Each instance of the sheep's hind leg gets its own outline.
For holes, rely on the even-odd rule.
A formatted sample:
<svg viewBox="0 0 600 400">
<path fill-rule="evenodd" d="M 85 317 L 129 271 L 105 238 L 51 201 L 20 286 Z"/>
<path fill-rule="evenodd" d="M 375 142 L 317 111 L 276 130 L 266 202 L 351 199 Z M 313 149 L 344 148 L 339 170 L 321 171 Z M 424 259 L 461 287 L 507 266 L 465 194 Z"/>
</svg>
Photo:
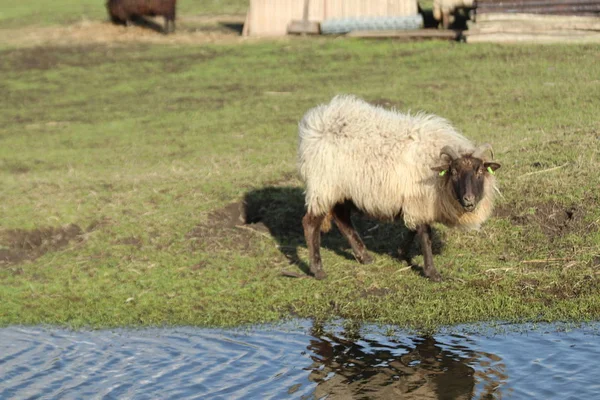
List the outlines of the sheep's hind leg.
<svg viewBox="0 0 600 400">
<path fill-rule="evenodd" d="M 339 203 L 333 209 L 334 220 L 338 228 L 344 237 L 347 239 L 351 246 L 356 259 L 362 264 L 369 264 L 374 261 L 367 251 L 366 247 L 352 223 L 351 218 L 351 206 L 347 203 Z"/>
<path fill-rule="evenodd" d="M 307 213 L 302 220 L 306 242 L 309 251 L 310 267 L 310 271 L 315 278 L 320 280 L 326 278 L 326 274 L 322 266 L 322 262 L 320 254 L 320 236 L 321 232 L 320 230 L 321 224 L 325 216 L 317 216 Z"/>
<path fill-rule="evenodd" d="M 431 228 L 428 224 L 424 224 L 417 227 L 417 233 L 420 237 L 421 247 L 424 259 L 424 264 L 423 271 L 424 275 L 433 281 L 438 282 L 442 280 L 441 276 L 435 268 L 433 264 L 433 257 L 431 235 Z"/>
</svg>

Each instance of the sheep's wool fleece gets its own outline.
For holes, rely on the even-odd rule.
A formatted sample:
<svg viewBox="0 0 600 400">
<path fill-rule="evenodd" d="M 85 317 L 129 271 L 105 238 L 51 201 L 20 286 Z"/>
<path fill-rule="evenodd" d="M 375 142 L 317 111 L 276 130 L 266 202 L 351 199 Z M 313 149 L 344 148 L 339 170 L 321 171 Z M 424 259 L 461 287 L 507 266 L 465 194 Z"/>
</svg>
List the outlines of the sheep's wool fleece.
<svg viewBox="0 0 600 400">
<path fill-rule="evenodd" d="M 309 212 L 314 215 L 325 215 L 338 203 L 350 200 L 362 211 L 371 216 L 383 220 L 393 220 L 401 216 L 408 228 L 415 229 L 417 225 L 438 222 L 451 226 L 475 229 L 488 218 L 492 211 L 495 186 L 494 176 L 488 175 L 485 181 L 483 198 L 473 212 L 465 212 L 456 199 L 446 177 L 441 177 L 432 168 L 445 164 L 440 155 L 441 148 L 449 144 L 460 154 L 471 154 L 475 149 L 474 145 L 451 126 L 448 121 L 438 116 L 419 113 L 412 115 L 388 110 L 371 105 L 356 97 L 349 95 L 341 95 L 333 98 L 329 104 L 318 106 L 308 111 L 299 124 L 298 165 L 300 174 L 306 185 L 306 204 Z"/>
</svg>

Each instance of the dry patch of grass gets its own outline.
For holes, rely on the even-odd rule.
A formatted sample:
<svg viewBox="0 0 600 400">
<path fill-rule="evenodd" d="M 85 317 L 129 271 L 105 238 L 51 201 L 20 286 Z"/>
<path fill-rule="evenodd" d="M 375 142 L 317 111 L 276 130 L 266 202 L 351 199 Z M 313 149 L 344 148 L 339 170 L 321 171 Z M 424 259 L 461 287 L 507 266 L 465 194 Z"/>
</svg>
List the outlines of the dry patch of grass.
<svg viewBox="0 0 600 400">
<path fill-rule="evenodd" d="M 166 35 L 161 33 L 163 23 L 161 19 L 148 19 L 148 24 L 127 27 L 112 24 L 108 21 L 83 20 L 69 25 L 47 26 L 30 26 L 19 28 L 1 29 L 0 45 L 12 47 L 59 46 L 100 44 L 107 45 L 142 44 L 166 44 L 175 45 L 198 44 L 230 44 L 257 40 L 245 38 L 240 35 L 239 28 L 243 25 L 244 17 L 239 15 L 225 15 L 223 16 L 210 16 L 182 17 L 177 20 L 177 33 Z"/>
</svg>

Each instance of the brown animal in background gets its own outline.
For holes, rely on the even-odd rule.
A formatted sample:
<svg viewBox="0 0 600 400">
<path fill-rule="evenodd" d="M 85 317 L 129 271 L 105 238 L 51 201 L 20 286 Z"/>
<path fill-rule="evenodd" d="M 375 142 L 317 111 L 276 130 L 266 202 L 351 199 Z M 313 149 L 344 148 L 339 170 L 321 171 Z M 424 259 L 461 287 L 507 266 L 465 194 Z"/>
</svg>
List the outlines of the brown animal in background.
<svg viewBox="0 0 600 400">
<path fill-rule="evenodd" d="M 175 31 L 176 0 L 108 0 L 107 7 L 110 18 L 113 23 L 128 25 L 132 19 L 144 16 L 163 16 L 165 20 L 165 26 L 164 30 L 167 34 Z"/>
</svg>

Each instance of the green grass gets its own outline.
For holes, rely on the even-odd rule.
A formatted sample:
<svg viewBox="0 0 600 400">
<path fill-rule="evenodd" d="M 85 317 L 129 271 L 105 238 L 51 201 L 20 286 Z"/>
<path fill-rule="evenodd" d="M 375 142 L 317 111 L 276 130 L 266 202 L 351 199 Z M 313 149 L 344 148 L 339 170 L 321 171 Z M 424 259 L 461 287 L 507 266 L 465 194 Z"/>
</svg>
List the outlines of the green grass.
<svg viewBox="0 0 600 400">
<path fill-rule="evenodd" d="M 599 152 L 600 66 L 597 61 L 598 46 L 508 46 L 313 39 L 231 45 L 145 45 L 46 47 L 0 51 L 0 254 L 25 257 L 22 261 L 0 264 L 0 325 L 49 323 L 72 326 L 163 325 L 227 326 L 272 321 L 291 316 L 325 319 L 337 317 L 428 329 L 441 325 L 480 321 L 587 321 L 600 317 L 600 237 Z M 335 231 L 327 235 L 322 253 L 328 277 L 325 281 L 281 277 L 281 270 L 301 272 L 289 259 L 307 262 L 307 253 L 301 233 L 302 187 L 295 174 L 296 124 L 306 110 L 340 93 L 354 93 L 376 103 L 442 114 L 476 142 L 490 141 L 503 167 L 497 172 L 502 194 L 497 213 L 480 232 L 463 232 L 437 227 L 438 241 L 445 244 L 434 260 L 445 282 L 432 284 L 392 256 L 405 230 L 388 224 L 367 232 L 376 222 L 356 219 L 376 262 L 363 267 L 352 259 L 347 245 Z M 263 225 L 237 228 L 226 218 L 225 205 L 245 199 L 254 205 Z M 82 233 L 65 244 L 59 228 L 76 223 Z"/>
</svg>

